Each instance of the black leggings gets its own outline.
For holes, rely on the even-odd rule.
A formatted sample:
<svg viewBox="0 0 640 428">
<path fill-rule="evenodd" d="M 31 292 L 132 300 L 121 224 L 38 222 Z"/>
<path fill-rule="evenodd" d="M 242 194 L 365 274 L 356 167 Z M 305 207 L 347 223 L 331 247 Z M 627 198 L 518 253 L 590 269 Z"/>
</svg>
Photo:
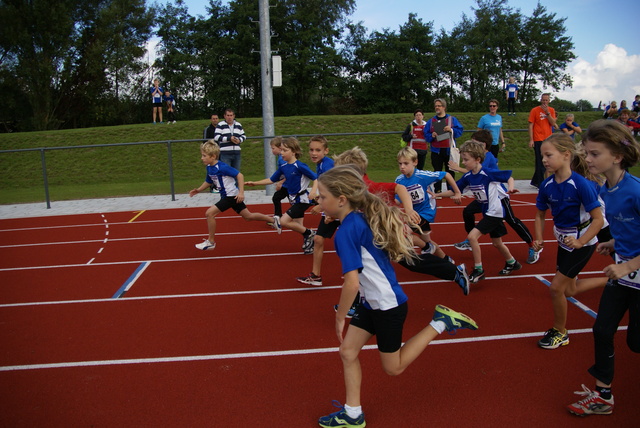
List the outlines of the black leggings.
<svg viewBox="0 0 640 428">
<path fill-rule="evenodd" d="M 627 344 L 631 351 L 640 354 L 640 290 L 620 285 L 615 281 L 610 280 L 604 289 L 600 301 L 597 318 L 593 327 L 593 332 L 595 352 L 595 363 L 588 371 L 594 377 L 607 385 L 612 383 L 614 376 L 614 336 L 625 313 L 629 310 L 629 324 L 627 334 Z"/>
<path fill-rule="evenodd" d="M 282 206 L 281 202 L 283 199 L 288 198 L 289 193 L 287 188 L 283 186 L 272 195 L 272 200 L 274 207 L 274 215 L 282 217 Z"/>
<path fill-rule="evenodd" d="M 443 170 L 451 174 L 451 176 L 455 178 L 455 173 L 449 169 L 448 163 L 450 158 L 449 154 L 447 149 L 441 148 L 438 153 L 431 151 L 431 159 L 433 171 L 441 171 Z M 434 189 L 435 193 L 440 192 L 442 187 L 442 181 L 434 182 Z"/>
</svg>

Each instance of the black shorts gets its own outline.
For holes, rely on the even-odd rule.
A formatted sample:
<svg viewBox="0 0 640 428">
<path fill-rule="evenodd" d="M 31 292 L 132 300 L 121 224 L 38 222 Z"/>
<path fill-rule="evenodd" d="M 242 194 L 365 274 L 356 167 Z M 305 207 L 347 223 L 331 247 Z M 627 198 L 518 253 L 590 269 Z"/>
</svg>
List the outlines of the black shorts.
<svg viewBox="0 0 640 428">
<path fill-rule="evenodd" d="M 303 218 L 306 210 L 314 204 L 308 203 L 295 203 L 297 204 L 292 204 L 292 205 L 286 212 L 292 219 L 301 218 Z"/>
<path fill-rule="evenodd" d="M 585 246 L 579 249 L 574 249 L 573 251 L 569 251 L 559 246 L 557 254 L 557 271 L 570 278 L 575 278 L 586 265 L 594 251 L 595 251 L 596 245 L 591 245 L 589 246 Z"/>
<path fill-rule="evenodd" d="M 327 223 L 325 221 L 326 218 L 323 214 L 322 216 L 316 232 L 316 236 L 320 236 L 326 239 L 330 239 L 338 228 L 340 224 L 339 220 L 334 220 Z"/>
<path fill-rule="evenodd" d="M 491 238 L 499 238 L 507 234 L 507 231 L 502 218 L 499 218 L 485 215 L 476 225 L 475 228 L 479 230 L 483 235 L 489 233 Z"/>
<path fill-rule="evenodd" d="M 215 205 L 221 213 L 231 208 L 238 214 L 245 209 L 247 209 L 246 205 L 242 202 L 238 203 L 235 197 L 228 196 L 219 200 Z"/>
<path fill-rule="evenodd" d="M 377 337 L 377 345 L 380 352 L 387 353 L 393 353 L 399 350 L 402 344 L 402 339 L 403 327 L 408 311 L 408 304 L 405 302 L 397 307 L 385 311 L 368 309 L 362 304 L 358 305 L 349 325 L 351 326 L 358 327 Z"/>
<path fill-rule="evenodd" d="M 428 234 L 426 233 L 431 232 L 431 229 L 429 221 L 428 221 L 422 217 L 420 217 L 420 223 L 417 225 L 420 227 L 421 231 L 419 229 L 412 227 L 411 228 L 412 232 L 420 234 L 422 230 L 423 235 L 424 234 Z"/>
<path fill-rule="evenodd" d="M 154 102 L 153 105 L 154 108 L 161 108 L 163 107 L 163 103 L 161 102 L 157 102 L 159 103 Z"/>
</svg>

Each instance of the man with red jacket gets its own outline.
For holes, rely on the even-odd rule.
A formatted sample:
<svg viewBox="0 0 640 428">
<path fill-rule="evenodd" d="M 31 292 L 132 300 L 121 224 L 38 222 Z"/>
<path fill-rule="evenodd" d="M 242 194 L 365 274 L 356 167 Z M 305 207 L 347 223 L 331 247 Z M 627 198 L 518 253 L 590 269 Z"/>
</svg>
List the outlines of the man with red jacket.
<svg viewBox="0 0 640 428">
<path fill-rule="evenodd" d="M 446 113 L 447 102 L 443 99 L 439 98 L 434 101 L 436 115 L 426 123 L 424 134 L 426 141 L 430 143 L 432 167 L 434 171 L 442 171 L 443 169 L 448 172 L 455 178 L 455 172 L 449 169 L 448 162 L 449 164 L 451 137 L 452 133 L 455 140 L 463 134 L 463 127 L 456 118 Z M 442 183 L 437 181 L 434 185 L 435 193 L 441 192 Z"/>
</svg>

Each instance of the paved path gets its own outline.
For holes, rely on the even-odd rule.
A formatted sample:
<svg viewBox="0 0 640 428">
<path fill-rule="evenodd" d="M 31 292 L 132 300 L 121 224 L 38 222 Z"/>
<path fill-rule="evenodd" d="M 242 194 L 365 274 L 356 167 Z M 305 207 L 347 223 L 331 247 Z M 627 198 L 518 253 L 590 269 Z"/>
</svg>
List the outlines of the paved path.
<svg viewBox="0 0 640 428">
<path fill-rule="evenodd" d="M 217 200 L 218 195 L 202 193 L 192 198 L 187 194 L 176 194 L 176 200 L 172 201 L 170 195 L 143 196 L 63 201 L 51 201 L 51 208 L 47 210 L 45 202 L 13 205 L 0 205 L 0 219 L 50 216 L 76 214 L 111 212 L 193 207 L 209 207 Z M 254 204 L 271 203 L 271 197 L 266 195 L 264 190 L 245 191 L 246 204 L 250 205 Z M 516 187 L 522 193 L 537 193 L 537 189 L 529 185 L 529 180 L 516 180 Z"/>
</svg>

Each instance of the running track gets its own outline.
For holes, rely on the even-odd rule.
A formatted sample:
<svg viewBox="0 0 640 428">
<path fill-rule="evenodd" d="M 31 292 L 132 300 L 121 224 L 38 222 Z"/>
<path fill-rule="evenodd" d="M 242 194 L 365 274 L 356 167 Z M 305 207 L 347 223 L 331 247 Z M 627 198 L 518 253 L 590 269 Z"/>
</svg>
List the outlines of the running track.
<svg viewBox="0 0 640 428">
<path fill-rule="evenodd" d="M 133 206 L 131 212 L 0 220 L 0 427 L 141 427 L 248 427 L 314 427 L 318 417 L 333 411 L 331 399 L 344 400 L 344 387 L 332 320 L 341 282 L 339 262 L 329 241 L 323 265 L 324 287 L 304 287 L 293 279 L 310 271 L 312 257 L 301 255 L 301 238 L 291 231 L 280 236 L 260 222 L 246 222 L 230 211 L 219 218 L 216 250 L 203 253 L 192 247 L 207 234 L 202 207 L 137 212 Z M 535 342 L 552 323 L 551 305 L 545 280 L 551 280 L 555 269 L 555 248 L 549 221 L 545 232 L 547 243 L 539 264 L 525 265 L 527 248 L 511 230 L 504 240 L 524 268 L 508 278 L 496 276 L 504 261 L 484 237 L 483 257 L 488 279 L 474 286 L 469 297 L 463 296 L 457 285 L 397 268 L 398 276 L 411 300 L 404 338 L 412 336 L 430 320 L 435 304 L 441 303 L 471 315 L 481 327 L 477 332 L 461 331 L 455 336 L 442 335 L 401 377 L 388 377 L 381 368 L 374 340 L 362 353 L 364 410 L 370 427 L 472 426 L 477 427 L 599 426 L 638 427 L 640 387 L 639 358 L 625 347 L 626 330 L 618 333 L 614 415 L 580 418 L 570 415 L 563 407 L 579 398 L 572 393 L 584 383 L 592 389 L 593 380 L 586 371 L 593 359 L 591 329 L 601 290 L 589 291 L 568 307 L 571 345 L 552 351 L 538 349 Z M 443 200 L 432 235 L 457 262 L 472 265 L 471 252 L 454 250 L 452 244 L 464 238 L 460 207 Z M 513 197 L 514 211 L 533 230 L 534 194 Z M 597 275 L 609 260 L 596 254 L 581 275 Z M 269 205 L 253 205 L 250 209 L 270 213 Z M 308 215 L 304 223 L 315 228 L 318 219 Z"/>
</svg>

